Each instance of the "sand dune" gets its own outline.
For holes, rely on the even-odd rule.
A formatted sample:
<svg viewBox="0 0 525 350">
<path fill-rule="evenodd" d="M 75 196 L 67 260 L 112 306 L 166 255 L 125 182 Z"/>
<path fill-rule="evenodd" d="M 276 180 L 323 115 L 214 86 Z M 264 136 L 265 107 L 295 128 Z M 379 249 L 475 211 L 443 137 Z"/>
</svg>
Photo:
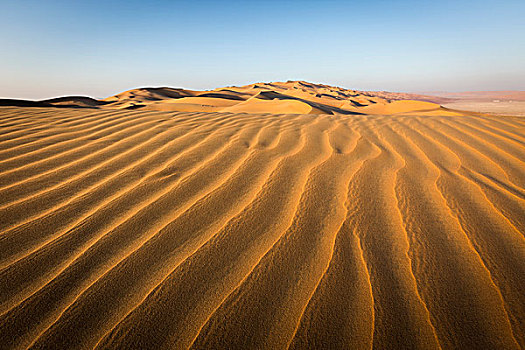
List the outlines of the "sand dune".
<svg viewBox="0 0 525 350">
<path fill-rule="evenodd" d="M 324 114 L 324 111 L 311 106 L 308 104 L 297 100 L 287 99 L 282 100 L 277 98 L 270 100 L 252 98 L 248 100 L 223 109 L 222 110 L 223 112 L 246 113 L 279 113 L 279 111 L 286 111 L 286 113 L 305 114 Z"/>
<path fill-rule="evenodd" d="M 129 90 L 101 100 L 80 96 L 63 97 L 40 101 L 0 100 L 0 106 L 39 107 L 75 107 L 107 109 L 134 109 L 164 111 L 195 112 L 271 113 L 306 114 L 383 114 L 387 115 L 418 113 L 424 110 L 427 115 L 462 115 L 462 112 L 451 112 L 441 107 L 440 103 L 451 100 L 445 98 L 402 93 L 360 91 L 344 89 L 337 87 L 300 81 L 289 81 L 287 82 L 259 83 L 239 87 L 235 86 L 207 91 L 199 91 L 165 87 L 157 88 L 141 88 Z"/>
<path fill-rule="evenodd" d="M 293 82 L 225 89 L 204 95 L 194 91 L 165 89 L 128 92 L 109 99 L 100 108 L 0 107 L 0 349 L 166 348 L 228 349 L 442 348 L 525 349 L 525 122 L 523 118 L 460 115 L 429 102 L 389 100 L 302 82 Z M 131 105 L 131 98 L 149 106 L 144 110 L 105 108 L 106 104 Z M 361 111 L 353 116 L 336 110 Z M 209 106 L 205 113 L 198 106 Z"/>
</svg>

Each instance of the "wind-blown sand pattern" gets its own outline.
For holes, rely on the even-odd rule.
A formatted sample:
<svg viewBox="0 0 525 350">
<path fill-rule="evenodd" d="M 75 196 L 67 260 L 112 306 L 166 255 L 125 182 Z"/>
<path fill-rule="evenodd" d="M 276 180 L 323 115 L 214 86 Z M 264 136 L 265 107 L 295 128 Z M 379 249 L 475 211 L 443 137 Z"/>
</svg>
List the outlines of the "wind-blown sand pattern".
<svg viewBox="0 0 525 350">
<path fill-rule="evenodd" d="M 368 107 L 356 101 L 351 108 L 338 100 L 328 115 L 325 107 L 297 100 L 283 100 L 273 97 L 215 102 L 216 111 L 172 112 L 174 104 L 191 110 L 183 96 L 144 110 L 109 108 L 44 108 L 0 107 L 0 349 L 120 349 L 124 348 L 265 349 L 407 348 L 428 349 L 525 349 L 525 119 L 516 117 L 471 116 L 445 110 L 428 102 L 387 102 L 378 100 Z M 297 114 L 245 114 L 261 109 L 274 113 L 282 107 Z M 192 97 L 202 105 L 213 97 Z"/>
</svg>

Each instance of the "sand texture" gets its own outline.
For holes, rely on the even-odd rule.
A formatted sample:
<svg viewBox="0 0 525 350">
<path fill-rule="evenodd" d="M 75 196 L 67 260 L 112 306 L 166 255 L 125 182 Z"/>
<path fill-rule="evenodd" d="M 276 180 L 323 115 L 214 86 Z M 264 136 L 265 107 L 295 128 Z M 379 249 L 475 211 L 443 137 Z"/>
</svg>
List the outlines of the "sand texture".
<svg viewBox="0 0 525 350">
<path fill-rule="evenodd" d="M 385 349 L 525 349 L 525 119 L 517 117 L 470 116 L 447 110 L 431 102 L 391 100 L 357 93 L 353 100 L 346 92 L 317 86 L 315 96 L 297 82 L 285 88 L 275 86 L 223 89 L 220 96 L 182 90 L 129 92 L 101 101 L 81 99 L 86 108 L 48 107 L 0 107 L 0 349 Z"/>
</svg>

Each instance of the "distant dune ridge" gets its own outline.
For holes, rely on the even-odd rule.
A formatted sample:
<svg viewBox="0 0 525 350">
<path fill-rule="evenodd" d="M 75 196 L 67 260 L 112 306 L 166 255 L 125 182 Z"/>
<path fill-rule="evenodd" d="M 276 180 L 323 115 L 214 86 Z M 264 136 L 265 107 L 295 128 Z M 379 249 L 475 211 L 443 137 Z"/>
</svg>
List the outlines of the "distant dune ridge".
<svg viewBox="0 0 525 350">
<path fill-rule="evenodd" d="M 229 87 L 206 91 L 198 91 L 166 87 L 133 89 L 101 100 L 80 96 L 62 97 L 40 101 L 0 100 L 0 105 L 54 107 L 84 107 L 110 109 L 133 109 L 167 111 L 202 112 L 282 113 L 311 114 L 393 114 L 425 111 L 426 114 L 455 114 L 446 110 L 438 104 L 450 100 L 442 97 L 401 93 L 356 91 L 337 87 L 300 81 L 289 81 L 287 82 L 260 83 L 239 87 Z M 418 101 L 426 101 L 428 104 L 422 104 Z"/>
<path fill-rule="evenodd" d="M 365 93 L 303 82 L 285 82 L 223 88 L 204 92 L 167 88 L 147 88 L 127 91 L 100 101 L 84 97 L 68 97 L 30 103 L 13 100 L 0 108 L 0 349 L 519 349 L 525 349 L 525 118 L 501 117 L 449 110 L 432 101 L 387 92 Z"/>
<path fill-rule="evenodd" d="M 282 82 L 259 83 L 238 87 L 234 86 L 205 91 L 200 91 L 169 87 L 141 88 L 129 90 L 101 100 L 83 96 L 68 96 L 38 101 L 0 99 L 0 106 L 39 107 L 122 109 L 130 109 L 189 112 L 221 112 L 319 114 L 368 114 L 395 115 L 399 114 L 436 115 L 462 115 L 464 111 L 505 115 L 525 115 L 525 91 L 479 91 L 459 93 L 435 92 L 424 94 L 401 93 L 382 91 L 365 91 L 351 90 L 338 87 L 301 81 Z M 496 104 L 492 100 L 501 98 L 508 100 L 514 99 L 514 104 L 503 102 Z"/>
</svg>

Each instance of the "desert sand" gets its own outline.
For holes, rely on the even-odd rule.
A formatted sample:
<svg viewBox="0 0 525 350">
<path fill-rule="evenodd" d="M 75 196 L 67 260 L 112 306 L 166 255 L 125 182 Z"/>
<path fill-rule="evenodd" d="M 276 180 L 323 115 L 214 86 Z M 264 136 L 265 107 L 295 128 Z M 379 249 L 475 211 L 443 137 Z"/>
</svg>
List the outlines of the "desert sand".
<svg viewBox="0 0 525 350">
<path fill-rule="evenodd" d="M 39 101 L 10 100 L 0 99 L 0 106 L 39 107 L 63 107 L 113 109 L 122 109 L 191 112 L 276 113 L 301 114 L 343 114 L 350 115 L 373 114 L 405 114 L 422 113 L 434 115 L 461 115 L 443 108 L 440 104 L 453 100 L 440 97 L 401 93 L 358 91 L 320 84 L 315 84 L 302 81 L 288 81 L 286 82 L 260 83 L 238 87 L 234 86 L 203 91 L 164 87 L 133 89 L 99 100 L 84 96 L 68 96 Z"/>
<path fill-rule="evenodd" d="M 451 109 L 484 113 L 495 115 L 508 116 L 520 116 L 525 117 L 525 101 L 505 100 L 479 101 L 481 100 L 458 100 L 458 101 L 446 103 L 444 106 Z"/>
<path fill-rule="evenodd" d="M 442 92 L 428 93 L 431 95 L 424 95 L 431 101 L 438 103 L 447 108 L 466 111 L 482 113 L 489 113 L 493 115 L 512 116 L 525 116 L 525 91 L 469 91 L 471 92 L 453 93 Z"/>
<path fill-rule="evenodd" d="M 426 349 L 525 349 L 525 118 L 461 113 L 428 101 L 402 99 L 297 82 L 224 88 L 208 93 L 178 89 L 136 89 L 100 101 L 81 97 L 39 103 L 40 107 L 0 106 L 0 338 L 1 349 L 160 349 L 336 349 L 403 348 Z"/>
</svg>

